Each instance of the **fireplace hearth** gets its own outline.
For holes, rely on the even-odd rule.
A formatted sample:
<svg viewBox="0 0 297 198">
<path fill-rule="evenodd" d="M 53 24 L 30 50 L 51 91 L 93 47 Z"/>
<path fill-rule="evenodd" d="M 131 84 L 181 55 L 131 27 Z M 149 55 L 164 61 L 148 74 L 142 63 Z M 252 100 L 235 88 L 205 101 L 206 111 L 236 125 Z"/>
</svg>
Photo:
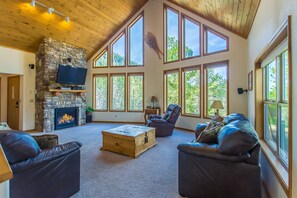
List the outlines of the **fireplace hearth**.
<svg viewBox="0 0 297 198">
<path fill-rule="evenodd" d="M 78 124 L 78 107 L 67 107 L 65 108 L 56 108 L 55 111 L 55 130 L 62 129 L 70 127 L 77 126 Z"/>
</svg>

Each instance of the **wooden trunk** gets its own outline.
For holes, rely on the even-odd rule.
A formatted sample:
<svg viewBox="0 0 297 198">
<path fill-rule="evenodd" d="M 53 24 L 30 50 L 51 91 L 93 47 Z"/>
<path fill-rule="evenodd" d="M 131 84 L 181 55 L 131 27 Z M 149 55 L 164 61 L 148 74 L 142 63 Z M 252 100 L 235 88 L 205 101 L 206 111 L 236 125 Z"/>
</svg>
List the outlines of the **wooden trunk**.
<svg viewBox="0 0 297 198">
<path fill-rule="evenodd" d="M 141 126 L 131 125 L 122 126 L 107 130 L 102 131 L 103 138 L 102 136 L 103 145 L 101 149 L 110 151 L 125 155 L 132 157 L 136 157 L 156 144 L 155 139 L 155 128 Z"/>
</svg>

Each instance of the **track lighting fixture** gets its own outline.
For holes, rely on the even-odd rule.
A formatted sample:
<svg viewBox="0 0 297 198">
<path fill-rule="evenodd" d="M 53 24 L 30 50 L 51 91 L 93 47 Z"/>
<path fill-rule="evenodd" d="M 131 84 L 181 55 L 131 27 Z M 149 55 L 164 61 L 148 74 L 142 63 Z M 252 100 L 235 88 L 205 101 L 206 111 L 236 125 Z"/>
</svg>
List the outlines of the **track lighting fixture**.
<svg viewBox="0 0 297 198">
<path fill-rule="evenodd" d="M 37 4 L 42 7 L 46 8 L 48 13 L 48 14 L 52 14 L 55 13 L 65 18 L 65 20 L 68 24 L 70 21 L 70 17 L 66 16 L 60 12 L 59 12 L 52 7 L 49 7 L 35 0 L 32 0 L 30 4 L 32 7 L 35 7 L 36 5 Z"/>
</svg>

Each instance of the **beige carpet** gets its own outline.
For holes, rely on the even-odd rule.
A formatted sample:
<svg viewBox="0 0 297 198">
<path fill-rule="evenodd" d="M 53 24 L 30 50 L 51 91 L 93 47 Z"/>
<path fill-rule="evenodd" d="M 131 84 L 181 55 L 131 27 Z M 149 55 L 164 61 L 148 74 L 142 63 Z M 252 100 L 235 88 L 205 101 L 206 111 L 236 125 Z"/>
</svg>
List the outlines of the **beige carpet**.
<svg viewBox="0 0 297 198">
<path fill-rule="evenodd" d="M 60 143 L 65 143 L 71 141 L 78 141 L 83 144 L 81 151 L 81 187 L 79 192 L 72 197 L 77 198 L 152 198 L 173 198 L 180 197 L 178 193 L 178 154 L 177 145 L 182 142 L 194 140 L 194 133 L 179 130 L 175 130 L 173 136 L 156 139 L 158 145 L 140 155 L 136 160 L 122 155 L 106 151 L 99 150 L 102 144 L 102 137 L 101 130 L 111 128 L 121 125 L 119 124 L 98 124 L 93 123 L 88 125 L 54 131 L 58 135 Z"/>
</svg>

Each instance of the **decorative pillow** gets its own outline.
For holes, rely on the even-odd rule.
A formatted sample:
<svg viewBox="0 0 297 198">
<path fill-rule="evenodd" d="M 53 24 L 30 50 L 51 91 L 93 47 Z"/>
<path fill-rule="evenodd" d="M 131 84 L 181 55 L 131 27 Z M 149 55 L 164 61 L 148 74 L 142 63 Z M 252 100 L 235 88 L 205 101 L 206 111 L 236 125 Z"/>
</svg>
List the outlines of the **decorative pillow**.
<svg viewBox="0 0 297 198">
<path fill-rule="evenodd" d="M 3 148 L 5 154 L 10 164 L 14 163 L 33 157 L 37 156 L 41 151 L 39 146 L 32 136 L 26 133 L 19 131 L 12 131 L 8 133 L 7 133 L 0 138 L 0 142 Z"/>
<path fill-rule="evenodd" d="M 214 144 L 217 143 L 217 136 L 219 132 L 222 127 L 223 126 L 220 125 L 213 127 L 209 129 L 202 131 L 202 133 L 198 136 L 196 141 L 202 143 Z"/>
<path fill-rule="evenodd" d="M 11 130 L 11 129 L 6 122 L 0 122 L 0 130 Z"/>
</svg>

